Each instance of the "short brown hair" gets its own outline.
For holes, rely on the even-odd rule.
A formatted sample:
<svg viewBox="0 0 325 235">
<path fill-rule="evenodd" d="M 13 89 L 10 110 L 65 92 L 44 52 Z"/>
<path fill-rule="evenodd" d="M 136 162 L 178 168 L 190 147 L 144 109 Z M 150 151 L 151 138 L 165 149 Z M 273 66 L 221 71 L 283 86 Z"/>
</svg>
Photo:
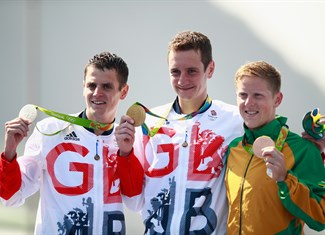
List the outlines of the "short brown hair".
<svg viewBox="0 0 325 235">
<path fill-rule="evenodd" d="M 171 51 L 183 51 L 192 50 L 192 49 L 201 53 L 201 60 L 204 66 L 205 71 L 209 64 L 212 60 L 212 47 L 209 38 L 203 34 L 199 32 L 189 31 L 184 31 L 179 33 L 170 41 L 168 48 L 168 56 Z"/>
<path fill-rule="evenodd" d="M 120 57 L 115 54 L 113 54 L 109 52 L 103 52 L 99 54 L 97 54 L 92 58 L 89 61 L 86 65 L 84 71 L 84 76 L 85 78 L 87 72 L 87 68 L 90 66 L 94 66 L 95 68 L 103 70 L 106 69 L 110 70 L 114 69 L 117 73 L 118 74 L 119 90 L 121 90 L 127 83 L 129 71 L 126 62 Z"/>
</svg>

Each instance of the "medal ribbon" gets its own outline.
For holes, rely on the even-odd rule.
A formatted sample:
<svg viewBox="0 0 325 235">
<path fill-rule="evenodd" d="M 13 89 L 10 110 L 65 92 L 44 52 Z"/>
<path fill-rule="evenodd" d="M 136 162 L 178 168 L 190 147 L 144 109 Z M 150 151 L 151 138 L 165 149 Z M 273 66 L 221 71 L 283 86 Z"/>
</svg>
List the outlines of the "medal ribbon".
<svg viewBox="0 0 325 235">
<path fill-rule="evenodd" d="M 39 106 L 34 105 L 36 109 L 37 109 L 46 114 L 49 116 L 74 124 L 88 128 L 91 128 L 95 130 L 106 131 L 111 130 L 114 126 L 114 122 L 112 123 L 106 124 L 100 123 L 96 121 L 72 116 L 54 111 L 43 108 Z M 68 127 L 69 125 L 61 130 L 49 134 L 41 132 L 36 125 L 36 129 L 42 134 L 47 136 L 51 136 L 55 135 L 59 133 Z"/>
<path fill-rule="evenodd" d="M 282 127 L 279 134 L 277 139 L 275 143 L 275 147 L 281 152 L 282 149 L 288 134 L 289 130 L 287 126 L 282 126 Z M 252 149 L 252 145 L 248 145 L 246 142 L 246 138 L 244 136 L 242 144 L 243 144 L 244 149 L 249 153 L 252 154 L 254 154 L 253 150 Z"/>
<path fill-rule="evenodd" d="M 160 118 L 160 119 L 151 130 L 148 127 L 144 122 L 141 126 L 144 135 L 148 135 L 151 137 L 153 137 L 158 131 L 165 121 L 168 121 L 167 117 L 170 112 L 172 108 L 173 104 L 167 109 L 163 116 L 161 116 L 151 112 L 149 109 L 140 103 L 136 101 L 135 105 L 138 105 L 144 108 L 145 112 L 150 115 L 155 117 Z M 171 121 L 186 120 L 190 119 L 194 117 L 198 114 L 205 112 L 211 105 L 212 101 L 210 97 L 208 95 L 203 105 L 197 110 L 180 118 L 171 120 Z"/>
</svg>

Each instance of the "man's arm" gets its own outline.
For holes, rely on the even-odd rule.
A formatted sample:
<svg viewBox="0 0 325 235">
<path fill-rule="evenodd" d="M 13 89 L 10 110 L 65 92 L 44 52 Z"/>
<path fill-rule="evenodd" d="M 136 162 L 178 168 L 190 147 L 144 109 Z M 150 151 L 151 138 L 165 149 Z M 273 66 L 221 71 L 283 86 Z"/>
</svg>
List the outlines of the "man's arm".
<svg viewBox="0 0 325 235">
<path fill-rule="evenodd" d="M 22 183 L 21 173 L 20 170 L 16 157 L 10 162 L 7 159 L 4 154 L 4 153 L 1 154 L 0 165 L 0 197 L 6 200 L 10 199 L 20 188 Z"/>
<path fill-rule="evenodd" d="M 29 127 L 30 122 L 21 118 L 17 118 L 12 120 L 5 123 L 5 144 L 4 151 L 1 155 L 0 164 L 0 197 L 6 200 L 10 199 L 21 187 L 22 181 L 20 169 L 17 160 L 17 155 L 16 151 L 17 147 L 22 140 L 28 135 Z"/>
</svg>

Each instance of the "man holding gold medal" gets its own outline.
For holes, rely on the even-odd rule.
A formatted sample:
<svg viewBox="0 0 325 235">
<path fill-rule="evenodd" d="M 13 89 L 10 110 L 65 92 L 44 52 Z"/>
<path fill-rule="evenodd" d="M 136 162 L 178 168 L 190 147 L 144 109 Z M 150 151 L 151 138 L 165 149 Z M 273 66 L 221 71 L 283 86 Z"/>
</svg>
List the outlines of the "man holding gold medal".
<svg viewBox="0 0 325 235">
<path fill-rule="evenodd" d="M 209 38 L 198 32 L 186 31 L 176 35 L 169 44 L 168 55 L 168 62 L 171 84 L 177 95 L 176 99 L 171 103 L 150 110 L 138 103 L 128 115 L 122 116 L 120 124 L 115 133 L 119 149 L 119 163 L 132 169 L 127 159 L 137 156 L 143 164 L 145 175 L 143 193 L 139 196 L 132 197 L 125 201 L 128 207 L 134 210 L 140 210 L 145 227 L 145 234 L 225 234 L 228 211 L 224 183 L 225 161 L 224 154 L 230 141 L 242 134 L 242 120 L 235 106 L 227 104 L 218 100 L 213 100 L 208 96 L 207 89 L 208 80 L 212 78 L 215 66 L 212 56 L 212 50 Z M 134 124 L 142 125 L 135 134 Z M 145 123 L 143 123 L 145 113 L 147 113 Z"/>
<path fill-rule="evenodd" d="M 114 133 L 114 123 L 118 105 L 128 94 L 128 67 L 122 58 L 108 52 L 104 52 L 94 56 L 85 67 L 83 85 L 83 94 L 85 98 L 86 109 L 80 113 L 73 115 L 62 114 L 33 105 L 25 105 L 16 119 L 9 121 L 5 124 L 6 135 L 4 151 L 1 155 L 0 168 L 0 194 L 2 202 L 8 206 L 19 206 L 23 204 L 26 198 L 40 190 L 40 199 L 35 228 L 35 234 L 125 234 L 125 222 L 120 185 L 120 175 L 127 176 L 128 172 L 118 172 L 116 158 L 117 148 Z M 125 185 L 135 185 L 139 181 L 138 191 L 134 191 L 132 187 L 126 187 L 123 193 L 128 196 L 134 196 L 141 192 L 143 173 L 142 168 L 137 159 L 131 157 L 132 164 L 135 170 L 139 166 L 137 173 L 123 179 Z M 30 125 L 36 117 L 38 110 L 52 116 L 37 123 L 35 129 L 26 143 L 23 156 L 17 158 L 16 148 L 27 135 Z"/>
<path fill-rule="evenodd" d="M 120 124 L 115 133 L 119 148 L 118 164 L 135 173 L 128 159 L 137 156 L 143 164 L 145 176 L 142 194 L 125 200 L 128 207 L 136 211 L 140 210 L 145 228 L 145 234 L 226 234 L 227 227 L 228 207 L 224 182 L 225 164 L 225 153 L 231 141 L 243 134 L 243 121 L 238 112 L 237 107 L 215 100 L 211 101 L 207 93 L 207 82 L 212 77 L 215 66 L 212 57 L 210 41 L 206 36 L 198 32 L 185 31 L 176 35 L 169 44 L 168 59 L 171 85 L 178 96 L 173 103 L 154 108 L 150 110 L 140 103 L 136 103 L 127 111 L 127 115 L 122 116 Z M 273 141 L 262 139 L 254 147 L 257 156 L 263 155 L 260 144 L 270 144 L 275 146 Z M 231 220 L 237 214 L 235 210 L 239 208 L 234 205 L 229 218 L 229 234 L 237 233 Z M 272 171 L 266 171 L 265 162 L 263 176 L 271 181 Z M 325 144 L 325 138 L 317 142 L 313 140 L 322 150 Z M 276 221 L 277 213 L 265 212 L 265 214 L 275 216 L 269 220 Z M 264 214 L 255 219 L 260 222 L 263 229 Z M 228 187 L 238 181 L 226 178 Z M 322 171 L 322 163 L 318 158 L 317 167 Z M 315 147 L 308 143 L 309 147 L 316 153 Z M 264 234 L 269 231 L 265 229 L 258 234 Z M 262 209 L 264 205 L 258 205 L 256 209 Z M 304 138 L 311 139 L 309 135 L 304 135 Z M 228 167 L 228 171 L 232 171 L 232 166 Z M 320 171 L 315 180 L 319 179 Z M 272 177 L 279 177 L 275 173 Z M 278 195 L 273 195 L 269 197 L 278 197 Z M 264 197 L 260 200 L 264 201 Z"/>
</svg>

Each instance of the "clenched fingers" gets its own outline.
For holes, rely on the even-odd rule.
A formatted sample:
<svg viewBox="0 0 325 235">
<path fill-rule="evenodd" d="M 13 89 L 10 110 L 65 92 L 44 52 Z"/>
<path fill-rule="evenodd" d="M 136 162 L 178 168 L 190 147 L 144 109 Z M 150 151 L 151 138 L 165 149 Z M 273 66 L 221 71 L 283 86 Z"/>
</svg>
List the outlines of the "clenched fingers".
<svg viewBox="0 0 325 235">
<path fill-rule="evenodd" d="M 22 137 L 26 137 L 28 134 L 29 129 L 29 125 L 30 123 L 20 118 L 15 118 L 17 119 L 14 119 L 5 123 L 5 127 L 6 135 L 11 136 L 17 135 L 21 135 Z"/>
</svg>

